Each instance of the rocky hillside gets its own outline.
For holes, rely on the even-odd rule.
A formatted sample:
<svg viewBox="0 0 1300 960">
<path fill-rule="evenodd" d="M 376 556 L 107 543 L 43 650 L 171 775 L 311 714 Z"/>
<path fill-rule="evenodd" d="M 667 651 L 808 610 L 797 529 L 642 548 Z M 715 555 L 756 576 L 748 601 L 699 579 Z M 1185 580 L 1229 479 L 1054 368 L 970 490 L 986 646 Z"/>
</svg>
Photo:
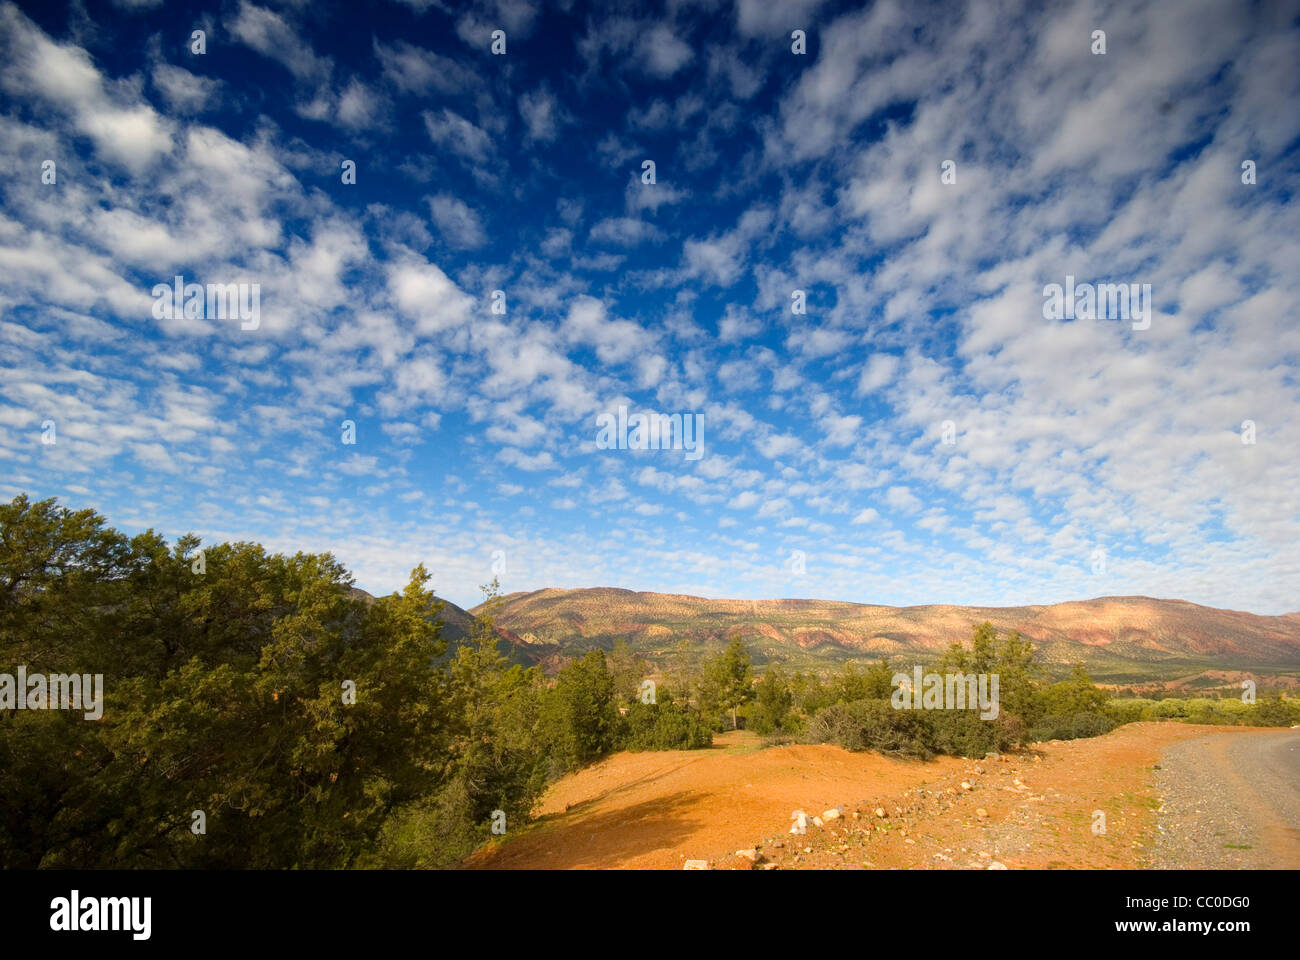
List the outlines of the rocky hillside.
<svg viewBox="0 0 1300 960">
<path fill-rule="evenodd" d="M 953 642 L 967 640 L 974 625 L 987 620 L 1001 631 L 1017 630 L 1033 641 L 1043 662 L 1061 664 L 1082 660 L 1100 677 L 1139 679 L 1209 668 L 1300 672 L 1300 614 L 1264 616 L 1148 597 L 1110 597 L 1040 606 L 988 607 L 937 605 L 898 607 L 803 599 L 741 601 L 603 588 L 571 590 L 550 589 L 507 595 L 495 619 L 503 635 L 532 663 L 577 655 L 595 646 L 607 649 L 620 637 L 653 661 L 668 656 L 681 645 L 705 650 L 738 635 L 749 644 L 755 659 L 817 664 L 847 659 L 910 658 L 923 662 L 934 658 Z"/>
</svg>

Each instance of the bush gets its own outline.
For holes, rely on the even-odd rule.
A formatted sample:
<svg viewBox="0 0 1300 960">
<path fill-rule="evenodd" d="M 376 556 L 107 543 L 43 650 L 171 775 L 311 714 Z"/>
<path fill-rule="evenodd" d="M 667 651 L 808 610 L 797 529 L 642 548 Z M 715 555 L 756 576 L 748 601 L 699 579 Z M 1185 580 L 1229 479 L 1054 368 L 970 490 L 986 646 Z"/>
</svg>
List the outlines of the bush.
<svg viewBox="0 0 1300 960">
<path fill-rule="evenodd" d="M 1156 702 L 1150 711 L 1151 718 L 1172 718 L 1185 719 L 1187 715 L 1187 701 L 1176 698 L 1166 698 Z"/>
<path fill-rule="evenodd" d="M 1289 726 L 1300 721 L 1300 702 L 1278 698 L 1270 698 L 1256 702 L 1254 709 L 1254 715 L 1250 722 L 1260 726 Z"/>
<path fill-rule="evenodd" d="M 924 758 L 937 754 L 982 757 L 989 752 L 1007 749 L 1024 740 L 1026 724 L 1014 714 L 1000 714 L 996 720 L 982 720 L 977 711 L 955 710 L 898 710 L 887 700 L 859 700 L 823 708 L 809 721 L 805 740 L 817 743 L 833 743 L 853 751 L 874 750 Z"/>
<path fill-rule="evenodd" d="M 1014 714 L 1001 714 L 993 721 L 981 719 L 978 712 L 958 710 L 926 711 L 924 715 L 931 729 L 935 752 L 957 756 L 982 757 L 989 752 L 1000 752 L 1014 745 L 1023 737 L 1024 723 Z"/>
<path fill-rule="evenodd" d="M 833 743 L 852 751 L 872 750 L 928 758 L 936 752 L 932 732 L 921 711 L 895 710 L 888 700 L 860 700 L 823 708 L 809 721 L 807 739 L 817 743 Z"/>
<path fill-rule="evenodd" d="M 746 726 L 765 736 L 783 732 L 790 732 L 796 723 L 793 711 L 794 697 L 789 684 L 779 666 L 773 666 L 758 684 L 754 702 L 746 706 L 742 712 L 747 722 Z"/>
<path fill-rule="evenodd" d="M 1218 699 L 1199 697 L 1195 698 L 1166 698 L 1159 701 L 1137 698 L 1130 698 L 1109 701 L 1105 710 L 1105 715 L 1117 725 L 1138 720 L 1177 719 L 1192 723 L 1212 725 L 1287 726 L 1300 722 L 1300 700 L 1275 697 L 1261 700 L 1254 704 L 1247 704 L 1235 696 Z"/>
<path fill-rule="evenodd" d="M 1046 717 L 1030 731 L 1030 739 L 1034 741 L 1057 740 L 1067 740 L 1099 736 L 1109 732 L 1115 727 L 1114 721 L 1105 715 L 1095 711 L 1077 711 L 1071 714 Z"/>
<path fill-rule="evenodd" d="M 1113 722 L 1117 726 L 1142 720 L 1144 715 L 1144 702 L 1134 699 L 1110 700 L 1105 709 L 1105 713 Z"/>
<path fill-rule="evenodd" d="M 620 748 L 630 750 L 678 750 L 701 749 L 712 745 L 712 732 L 696 711 L 672 702 L 647 704 L 636 701 L 629 705 L 623 726 Z"/>
</svg>

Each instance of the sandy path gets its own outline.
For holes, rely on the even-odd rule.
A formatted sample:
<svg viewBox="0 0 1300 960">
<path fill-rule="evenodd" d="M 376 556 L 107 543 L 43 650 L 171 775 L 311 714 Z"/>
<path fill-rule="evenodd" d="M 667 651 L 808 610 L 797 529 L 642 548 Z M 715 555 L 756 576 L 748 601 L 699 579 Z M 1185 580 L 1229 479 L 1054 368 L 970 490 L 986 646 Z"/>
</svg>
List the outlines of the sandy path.
<svg viewBox="0 0 1300 960">
<path fill-rule="evenodd" d="M 557 782 L 544 798 L 540 821 L 477 853 L 465 866 L 491 869 L 620 868 L 680 869 L 686 859 L 705 859 L 715 867 L 750 866 L 733 852 L 757 846 L 765 863 L 798 868 L 983 868 L 996 861 L 1010 867 L 1134 867 L 1147 865 L 1156 824 L 1155 768 L 1165 747 L 1213 734 L 1253 737 L 1270 731 L 1164 723 L 1130 724 L 1102 738 L 1042 744 L 1032 751 L 979 762 L 948 757 L 920 763 L 826 746 L 794 746 L 757 749 L 755 739 L 743 733 L 723 735 L 709 751 L 622 753 Z M 796 838 L 787 834 L 794 808 L 816 814 L 834 805 L 845 809 L 844 818 Z M 1105 833 L 1094 830 L 1097 810 L 1104 814 Z"/>
<path fill-rule="evenodd" d="M 1300 731 L 1277 730 L 1255 737 L 1224 735 L 1176 745 L 1166 752 L 1156 786 L 1165 803 L 1159 813 L 1159 832 L 1152 862 L 1160 867 L 1207 868 L 1300 869 Z"/>
</svg>

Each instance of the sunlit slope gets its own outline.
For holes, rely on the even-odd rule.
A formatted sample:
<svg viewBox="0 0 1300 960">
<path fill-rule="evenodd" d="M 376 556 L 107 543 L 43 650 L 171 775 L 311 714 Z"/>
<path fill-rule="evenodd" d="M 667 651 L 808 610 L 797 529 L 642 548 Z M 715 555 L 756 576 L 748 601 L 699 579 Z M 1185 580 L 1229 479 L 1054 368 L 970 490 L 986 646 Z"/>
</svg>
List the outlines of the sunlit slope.
<svg viewBox="0 0 1300 960">
<path fill-rule="evenodd" d="M 1201 606 L 1184 601 L 1134 597 L 1110 597 L 1040 606 L 986 607 L 939 605 L 900 607 L 802 599 L 743 601 L 603 588 L 573 590 L 550 589 L 507 595 L 497 615 L 497 625 L 513 642 L 533 650 L 538 660 L 558 654 L 571 656 L 593 647 L 608 648 L 619 638 L 650 658 L 669 655 L 683 640 L 689 647 L 711 647 L 738 635 L 748 643 L 758 663 L 766 659 L 801 662 L 908 657 L 931 660 L 953 642 L 968 639 L 973 625 L 987 620 L 1001 631 L 1018 630 L 1033 641 L 1044 663 L 1067 663 L 1079 660 L 1109 674 L 1143 674 L 1153 667 L 1164 669 L 1213 666 L 1300 669 L 1300 615 L 1266 616 Z"/>
</svg>

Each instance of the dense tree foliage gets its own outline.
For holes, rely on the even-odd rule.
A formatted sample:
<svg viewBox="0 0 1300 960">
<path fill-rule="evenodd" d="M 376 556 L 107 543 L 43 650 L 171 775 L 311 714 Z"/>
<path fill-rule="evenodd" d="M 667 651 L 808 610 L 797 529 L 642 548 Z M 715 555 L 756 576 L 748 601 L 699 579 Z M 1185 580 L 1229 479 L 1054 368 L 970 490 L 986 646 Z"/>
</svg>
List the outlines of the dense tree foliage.
<svg viewBox="0 0 1300 960">
<path fill-rule="evenodd" d="M 330 866 L 346 864 L 371 842 L 390 809 L 436 788 L 448 750 L 450 690 L 431 662 L 443 649 L 426 571 L 416 568 L 404 592 L 367 604 L 351 596 L 349 576 L 330 555 L 270 555 L 252 543 L 224 544 L 198 553 L 198 540 L 184 536 L 171 550 L 152 530 L 128 539 L 94 515 L 20 497 L 0 508 L 0 642 L 6 673 L 23 664 L 29 674 L 84 673 L 104 675 L 104 708 L 98 721 L 68 710 L 0 711 L 0 851 L 9 866 Z M 207 833 L 191 831 L 200 810 Z M 355 688 L 355 703 L 347 702 L 345 683 Z"/>
<path fill-rule="evenodd" d="M 0 507 L 0 675 L 103 674 L 102 716 L 63 709 L 0 709 L 0 862 L 9 867 L 249 867 L 442 866 L 454 863 L 498 829 L 526 821 L 549 778 L 631 741 L 644 749 L 708 745 L 709 733 L 685 704 L 639 709 L 635 733 L 621 711 L 630 709 L 636 665 L 624 662 L 617 680 L 599 650 L 564 668 L 554 681 L 505 661 L 490 621 L 495 582 L 473 638 L 449 657 L 427 571 L 418 565 L 402 592 L 372 600 L 352 590 L 352 577 L 329 554 L 281 556 L 249 542 L 201 547 L 192 535 L 170 546 L 152 530 L 131 538 L 108 527 L 99 515 L 21 496 Z"/>
</svg>

